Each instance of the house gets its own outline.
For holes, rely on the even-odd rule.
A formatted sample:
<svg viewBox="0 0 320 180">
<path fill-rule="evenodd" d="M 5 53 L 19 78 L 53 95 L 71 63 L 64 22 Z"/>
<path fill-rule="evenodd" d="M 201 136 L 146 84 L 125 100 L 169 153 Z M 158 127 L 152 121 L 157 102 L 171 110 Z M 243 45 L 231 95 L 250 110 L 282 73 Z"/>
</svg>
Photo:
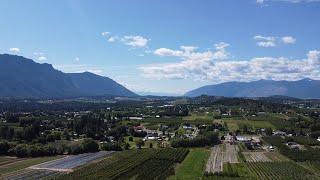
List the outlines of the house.
<svg viewBox="0 0 320 180">
<path fill-rule="evenodd" d="M 267 150 L 270 151 L 274 151 L 275 147 L 274 149 L 274 146 L 271 145 L 267 147 Z"/>
<path fill-rule="evenodd" d="M 274 131 L 273 134 L 273 136 L 286 136 L 286 132 L 280 131 Z"/>
<path fill-rule="evenodd" d="M 133 127 L 135 132 L 143 132 L 145 129 L 146 128 L 142 125 L 138 126 Z"/>
<path fill-rule="evenodd" d="M 247 142 L 251 140 L 251 139 L 248 138 L 244 136 L 236 136 L 236 140 L 242 142 Z"/>
<path fill-rule="evenodd" d="M 144 118 L 140 117 L 129 117 L 129 120 L 142 120 Z"/>
<path fill-rule="evenodd" d="M 193 129 L 191 125 L 184 125 L 182 128 L 186 130 L 192 130 Z"/>
</svg>

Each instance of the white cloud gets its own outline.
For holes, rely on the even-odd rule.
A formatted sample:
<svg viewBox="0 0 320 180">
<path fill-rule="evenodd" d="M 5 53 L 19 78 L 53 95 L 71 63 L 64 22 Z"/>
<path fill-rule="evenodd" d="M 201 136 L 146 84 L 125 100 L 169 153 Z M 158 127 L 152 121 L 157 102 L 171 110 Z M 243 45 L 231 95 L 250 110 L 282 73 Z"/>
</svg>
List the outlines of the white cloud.
<svg viewBox="0 0 320 180">
<path fill-rule="evenodd" d="M 214 61 L 214 59 L 206 60 L 201 59 L 195 60 L 183 59 L 182 61 L 174 63 L 152 64 L 142 66 L 138 69 L 142 70 L 143 76 L 154 79 L 186 79 L 210 81 L 210 82 L 217 83 L 231 81 L 249 81 L 262 79 L 285 80 L 295 80 L 307 77 L 315 79 L 320 79 L 320 51 L 316 50 L 308 51 L 307 58 L 303 59 L 290 59 L 282 57 L 259 57 L 248 60 L 234 60 Z"/>
<path fill-rule="evenodd" d="M 191 46 L 181 46 L 180 48 L 185 51 L 187 52 L 191 52 L 197 50 L 198 48 L 199 47 Z"/>
<path fill-rule="evenodd" d="M 148 43 L 148 41 L 149 41 L 151 40 L 144 37 L 140 36 L 127 35 L 129 36 L 125 36 L 120 40 L 125 44 L 132 47 L 137 48 L 139 48 L 146 47 Z"/>
<path fill-rule="evenodd" d="M 9 51 L 12 53 L 16 54 L 20 52 L 20 49 L 18 48 L 9 48 Z"/>
<path fill-rule="evenodd" d="M 320 51 L 316 50 L 311 50 L 313 51 L 309 51 L 307 55 L 308 59 L 314 64 L 315 64 L 319 65 L 320 63 Z"/>
<path fill-rule="evenodd" d="M 256 44 L 260 47 L 275 47 L 276 45 L 276 37 L 270 36 L 266 36 L 256 35 L 255 37 L 254 35 L 254 40 L 256 40 Z"/>
<path fill-rule="evenodd" d="M 110 32 L 102 32 L 101 35 L 105 37 L 109 36 Z"/>
<path fill-rule="evenodd" d="M 173 50 L 166 48 L 158 48 L 160 49 L 156 49 L 154 52 L 155 55 L 162 56 L 175 56 L 179 57 L 183 56 L 184 52 L 179 50 Z"/>
<path fill-rule="evenodd" d="M 276 41 L 276 38 L 272 36 L 265 36 L 258 35 L 254 36 L 254 39 L 258 41 Z"/>
<path fill-rule="evenodd" d="M 105 38 L 106 38 L 108 42 L 112 43 L 115 42 L 120 42 L 128 46 L 130 46 L 134 48 L 142 48 L 147 47 L 148 43 L 151 40 L 139 35 L 128 35 L 122 36 L 112 35 L 112 37 L 110 32 L 102 32 L 101 35 Z"/>
<path fill-rule="evenodd" d="M 183 60 L 194 61 L 205 61 L 209 60 L 213 58 L 213 53 L 210 51 L 200 52 L 196 52 L 197 47 L 189 46 L 181 46 L 180 49 L 182 50 L 174 50 L 166 48 L 160 48 L 155 50 L 154 53 L 156 55 L 161 56 L 178 57 Z"/>
<path fill-rule="evenodd" d="M 296 40 L 294 37 L 290 36 L 277 37 L 271 36 L 265 36 L 257 35 L 252 38 L 256 41 L 257 46 L 262 47 L 266 47 L 264 48 L 270 47 L 274 47 L 278 45 L 278 43 L 289 44 L 293 44 L 297 41 Z"/>
<path fill-rule="evenodd" d="M 34 52 L 33 54 L 36 58 L 37 60 L 42 62 L 47 60 L 48 59 L 45 55 L 45 53 L 41 52 Z"/>
<path fill-rule="evenodd" d="M 216 51 L 213 55 L 213 58 L 217 60 L 223 60 L 229 58 L 229 54 L 226 50 L 226 48 L 230 46 L 229 44 L 224 42 L 222 42 L 215 44 L 215 46 Z"/>
<path fill-rule="evenodd" d="M 291 36 L 285 36 L 281 38 L 283 43 L 286 44 L 294 44 L 296 41 L 296 39 Z"/>
<path fill-rule="evenodd" d="M 43 56 L 45 54 L 41 52 L 34 52 L 33 55 L 38 56 Z"/>
<path fill-rule="evenodd" d="M 209 51 L 199 52 L 195 51 L 199 48 L 198 47 L 192 46 L 180 46 L 180 50 L 174 50 L 166 48 L 162 48 L 156 49 L 153 53 L 156 55 L 160 56 L 164 56 L 179 57 L 184 60 L 193 61 L 207 61 L 211 59 L 221 60 L 226 59 L 229 57 L 229 53 L 225 50 L 229 45 L 229 44 L 222 42 L 219 43 L 215 44 L 215 52 Z"/>
<path fill-rule="evenodd" d="M 259 4 L 263 4 L 264 2 L 264 0 L 257 0 L 256 2 Z"/>
<path fill-rule="evenodd" d="M 80 60 L 79 56 L 78 58 L 77 56 L 74 60 L 75 62 L 79 62 Z"/>
<path fill-rule="evenodd" d="M 118 38 L 116 36 L 112 36 L 110 37 L 109 37 L 107 41 L 110 42 L 115 42 Z"/>
<path fill-rule="evenodd" d="M 37 58 L 39 59 L 37 60 L 42 61 L 46 61 L 48 59 L 44 56 L 41 56 Z"/>
<path fill-rule="evenodd" d="M 276 45 L 276 43 L 272 41 L 260 41 L 262 42 L 257 42 L 257 45 L 261 47 L 275 47 Z"/>
</svg>

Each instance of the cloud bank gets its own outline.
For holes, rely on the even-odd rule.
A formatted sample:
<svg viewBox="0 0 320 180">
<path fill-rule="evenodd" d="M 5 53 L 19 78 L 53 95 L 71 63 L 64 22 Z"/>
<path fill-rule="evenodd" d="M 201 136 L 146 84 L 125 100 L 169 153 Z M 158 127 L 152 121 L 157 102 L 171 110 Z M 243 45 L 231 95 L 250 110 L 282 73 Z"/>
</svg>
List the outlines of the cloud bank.
<svg viewBox="0 0 320 180">
<path fill-rule="evenodd" d="M 226 54 L 226 44 L 223 46 L 216 46 L 216 52 L 209 51 L 201 52 L 195 51 L 195 48 L 191 48 L 191 50 L 187 51 L 180 47 L 181 50 L 174 50 L 163 48 L 158 49 L 154 51 L 154 54 L 160 56 L 172 56 L 181 58 L 179 62 L 154 64 L 144 65 L 139 67 L 144 77 L 155 79 L 186 79 L 206 81 L 217 83 L 232 81 L 250 81 L 263 79 L 284 80 L 295 80 L 303 78 L 307 78 L 320 79 L 320 50 L 313 50 L 308 52 L 306 58 L 302 59 L 291 59 L 283 57 L 257 57 L 247 60 L 227 60 L 225 56 L 215 56 L 216 53 L 220 54 L 221 47 Z"/>
</svg>

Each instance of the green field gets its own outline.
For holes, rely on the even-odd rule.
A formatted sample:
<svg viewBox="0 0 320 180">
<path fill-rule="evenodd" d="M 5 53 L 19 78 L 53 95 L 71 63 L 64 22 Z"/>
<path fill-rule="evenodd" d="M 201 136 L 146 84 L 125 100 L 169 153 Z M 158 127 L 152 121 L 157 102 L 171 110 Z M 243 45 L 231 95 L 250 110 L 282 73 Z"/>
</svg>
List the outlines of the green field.
<svg viewBox="0 0 320 180">
<path fill-rule="evenodd" d="M 210 153 L 210 150 L 202 148 L 199 148 L 195 149 L 190 149 L 190 152 L 183 162 L 177 168 L 175 175 L 169 178 L 171 180 L 193 180 L 200 179 L 203 175 L 204 169 L 208 158 Z"/>
<path fill-rule="evenodd" d="M 244 125 L 245 125 L 253 129 L 267 128 L 271 128 L 273 129 L 275 128 L 274 125 L 267 121 L 263 121 L 247 120 L 236 120 L 228 118 L 224 118 L 226 119 L 216 120 L 214 121 L 217 122 L 224 124 L 222 123 L 226 123 L 228 127 L 229 131 L 235 131 L 239 129 L 239 126 Z"/>
<path fill-rule="evenodd" d="M 206 114 L 204 113 L 196 113 L 198 114 L 192 113 L 191 115 L 184 117 L 183 116 L 183 120 L 193 121 L 196 120 L 213 120 L 213 114 L 211 113 Z"/>
<path fill-rule="evenodd" d="M 302 167 L 293 162 L 253 162 L 251 163 L 246 163 L 251 172 L 253 172 L 259 180 L 260 179 L 280 180 L 283 179 L 309 179 L 307 180 L 314 179 L 319 179 L 319 177 L 317 176 L 310 170 Z"/>
<path fill-rule="evenodd" d="M 4 162 L 8 161 L 11 160 L 15 159 L 8 156 L 0 156 L 0 165 L 3 161 Z"/>
</svg>

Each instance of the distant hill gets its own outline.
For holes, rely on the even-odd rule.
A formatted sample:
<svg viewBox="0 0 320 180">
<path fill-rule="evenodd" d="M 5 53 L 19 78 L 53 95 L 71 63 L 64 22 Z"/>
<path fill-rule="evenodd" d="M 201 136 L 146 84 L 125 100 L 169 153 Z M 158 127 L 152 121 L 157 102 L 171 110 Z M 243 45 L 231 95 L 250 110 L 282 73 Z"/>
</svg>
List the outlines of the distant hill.
<svg viewBox="0 0 320 180">
<path fill-rule="evenodd" d="M 76 88 L 79 89 L 82 94 L 87 94 L 93 96 L 105 95 L 122 96 L 138 96 L 113 80 L 107 77 L 100 76 L 89 72 L 85 72 L 83 73 L 69 73 L 68 75 Z"/>
<path fill-rule="evenodd" d="M 160 96 L 171 97 L 175 97 L 182 96 L 182 94 L 172 93 L 155 92 L 145 92 L 141 91 L 139 92 L 135 92 L 138 94 L 142 96 Z"/>
<path fill-rule="evenodd" d="M 186 93 L 185 96 L 193 97 L 203 95 L 217 96 L 234 97 L 265 97 L 278 95 L 291 97 L 298 98 L 310 98 L 319 99 L 320 97 L 319 88 L 320 90 L 320 81 L 318 80 L 307 79 L 303 79 L 298 81 L 284 81 L 262 80 L 250 82 L 229 82 L 213 85 L 204 86 Z"/>
<path fill-rule="evenodd" d="M 52 65 L 46 63 L 42 64 L 37 63 L 31 60 L 20 56 L 4 54 L 0 56 L 0 98 L 61 98 L 83 96 L 98 96 L 102 95 L 125 96 L 135 96 L 137 95 L 109 78 L 96 75 L 88 72 L 82 73 L 64 73 L 53 68 Z"/>
</svg>

